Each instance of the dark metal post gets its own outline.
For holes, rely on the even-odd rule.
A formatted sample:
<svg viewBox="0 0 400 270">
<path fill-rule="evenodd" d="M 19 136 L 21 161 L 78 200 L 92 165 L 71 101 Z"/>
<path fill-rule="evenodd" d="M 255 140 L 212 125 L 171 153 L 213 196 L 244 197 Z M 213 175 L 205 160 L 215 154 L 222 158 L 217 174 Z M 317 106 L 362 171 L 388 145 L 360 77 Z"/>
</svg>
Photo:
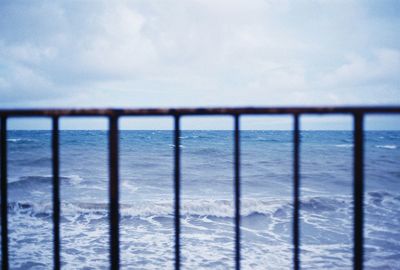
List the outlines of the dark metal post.
<svg viewBox="0 0 400 270">
<path fill-rule="evenodd" d="M 293 261 L 293 266 L 295 270 L 300 270 L 300 234 L 299 225 L 300 225 L 299 221 L 300 213 L 299 215 L 300 205 L 300 145 L 300 134 L 299 115 L 295 113 L 294 118 L 294 134 L 293 141 L 294 145 L 293 160 L 293 176 L 294 180 L 293 193 L 293 239 L 294 252 Z"/>
<path fill-rule="evenodd" d="M 174 152 L 175 156 L 174 163 L 174 168 L 175 172 L 174 178 L 175 212 L 174 216 L 175 218 L 175 270 L 179 270 L 181 265 L 180 258 L 180 116 L 176 114 L 175 118 L 174 129 Z"/>
<path fill-rule="evenodd" d="M 363 208 L 364 178 L 363 165 L 364 167 L 363 158 L 364 151 L 363 146 L 364 142 L 363 133 L 363 116 L 361 113 L 354 114 L 354 173 L 353 188 L 354 210 L 354 235 L 353 266 L 353 270 L 359 270 L 363 269 Z"/>
<path fill-rule="evenodd" d="M 240 244 L 240 225 L 241 221 L 240 210 L 240 195 L 241 197 L 240 188 L 240 130 L 239 115 L 235 115 L 234 118 L 234 182 L 234 196 L 235 202 L 234 200 L 235 206 L 235 269 L 238 270 L 240 269 L 241 254 L 240 253 L 241 249 Z"/>
<path fill-rule="evenodd" d="M 8 250 L 8 210 L 7 205 L 8 201 L 7 196 L 7 120 L 4 115 L 1 119 L 1 179 L 1 224 L 2 232 L 1 230 L 2 244 L 2 269 L 5 270 L 9 269 Z"/>
<path fill-rule="evenodd" d="M 60 194 L 59 171 L 59 120 L 58 116 L 52 117 L 52 149 L 53 183 L 53 238 L 54 236 L 53 242 L 54 246 L 53 247 L 54 256 L 53 257 L 54 269 L 60 269 Z"/>
<path fill-rule="evenodd" d="M 118 149 L 119 144 L 118 133 L 118 116 L 112 115 L 109 119 L 109 163 L 110 169 L 109 190 L 109 195 L 110 227 L 110 257 L 111 269 L 114 270 L 119 269 L 119 213 L 119 180 Z"/>
</svg>

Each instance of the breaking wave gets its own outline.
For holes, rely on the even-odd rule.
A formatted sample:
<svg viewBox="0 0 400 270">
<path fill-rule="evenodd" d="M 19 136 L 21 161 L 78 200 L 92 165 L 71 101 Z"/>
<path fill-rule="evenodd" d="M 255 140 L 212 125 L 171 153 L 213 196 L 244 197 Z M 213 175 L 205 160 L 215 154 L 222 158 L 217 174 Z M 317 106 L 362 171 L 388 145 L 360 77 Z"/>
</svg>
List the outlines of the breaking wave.
<svg viewBox="0 0 400 270">
<path fill-rule="evenodd" d="M 10 138 L 6 140 L 9 142 L 13 143 L 17 143 L 32 142 L 33 142 L 37 141 L 33 139 L 23 138 Z"/>
<path fill-rule="evenodd" d="M 26 188 L 34 186 L 45 185 L 51 185 L 53 178 L 50 174 L 45 176 L 24 176 L 20 177 L 16 180 L 11 182 L 8 184 L 9 188 Z M 70 175 L 66 176 L 61 176 L 60 179 L 61 183 L 68 183 L 66 184 L 76 185 L 80 183 L 83 179 L 78 175 Z"/>
<path fill-rule="evenodd" d="M 392 149 L 397 149 L 397 146 L 395 145 L 376 145 L 377 148 Z"/>
<path fill-rule="evenodd" d="M 200 199 L 198 200 L 185 200 L 181 202 L 181 214 L 184 216 L 207 216 L 219 218 L 234 218 L 234 206 L 233 201 L 227 200 L 212 200 Z M 248 217 L 258 215 L 287 217 L 291 216 L 292 202 L 289 200 L 263 199 L 244 199 L 241 203 L 241 216 Z M 158 201 L 143 201 L 135 203 L 125 204 L 120 204 L 120 212 L 123 217 L 148 217 L 152 216 L 163 217 L 174 216 L 173 201 L 160 200 Z M 318 212 L 335 211 L 340 207 L 344 207 L 349 206 L 349 200 L 345 198 L 334 199 L 325 197 L 313 197 L 304 199 L 301 204 L 302 210 L 307 211 Z M 71 215 L 104 214 L 104 216 L 108 216 L 108 203 L 62 202 L 63 215 Z M 10 210 L 16 212 L 29 212 L 33 215 L 51 214 L 52 208 L 50 203 L 11 202 L 9 205 Z"/>
</svg>

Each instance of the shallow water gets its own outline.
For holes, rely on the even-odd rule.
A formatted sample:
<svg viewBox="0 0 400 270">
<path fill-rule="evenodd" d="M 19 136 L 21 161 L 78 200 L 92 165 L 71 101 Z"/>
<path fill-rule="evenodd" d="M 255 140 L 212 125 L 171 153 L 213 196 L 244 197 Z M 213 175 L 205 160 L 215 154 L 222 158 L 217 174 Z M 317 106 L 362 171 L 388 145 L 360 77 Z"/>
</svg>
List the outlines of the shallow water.
<svg viewBox="0 0 400 270">
<path fill-rule="evenodd" d="M 173 269 L 173 145 L 172 133 L 168 131 L 122 131 L 120 136 L 121 212 L 121 262 L 123 269 Z M 181 139 L 182 162 L 182 264 L 184 269 L 232 269 L 234 260 L 233 191 L 233 151 L 232 131 L 183 131 Z M 352 256 L 352 133 L 345 131 L 304 131 L 302 135 L 301 156 L 301 260 L 303 269 L 350 269 Z M 291 267 L 292 253 L 291 238 L 292 198 L 292 133 L 285 131 L 242 131 L 242 245 L 243 269 L 284 269 Z M 107 133 L 103 131 L 61 131 L 61 209 L 62 263 L 64 269 L 97 269 L 108 268 L 108 210 Z M 9 160 L 9 214 L 10 260 L 13 269 L 49 269 L 52 263 L 51 152 L 49 131 L 8 131 Z M 366 133 L 365 256 L 367 269 L 400 269 L 400 132 L 370 131 Z"/>
</svg>

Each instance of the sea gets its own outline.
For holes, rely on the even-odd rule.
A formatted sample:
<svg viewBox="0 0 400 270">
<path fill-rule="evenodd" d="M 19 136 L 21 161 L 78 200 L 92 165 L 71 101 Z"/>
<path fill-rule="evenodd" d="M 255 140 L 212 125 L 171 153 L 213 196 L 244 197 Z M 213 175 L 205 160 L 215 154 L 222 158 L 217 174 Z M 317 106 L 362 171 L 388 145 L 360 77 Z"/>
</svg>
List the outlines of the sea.
<svg viewBox="0 0 400 270">
<path fill-rule="evenodd" d="M 122 130 L 120 134 L 120 245 L 122 269 L 174 269 L 173 159 L 174 155 L 173 132 L 164 130 Z M 197 130 L 184 130 L 181 134 L 182 172 L 181 245 L 182 269 L 234 269 L 234 180 L 233 131 Z M 353 166 L 353 139 L 351 131 L 302 131 L 300 154 L 301 194 L 300 217 L 300 257 L 302 269 L 352 269 L 353 213 L 352 200 Z M 289 131 L 259 131 L 243 130 L 241 134 L 241 213 L 242 217 L 241 234 L 242 269 L 291 269 L 293 255 L 292 237 L 293 201 L 293 133 Z M 61 257 L 63 269 L 109 269 L 108 156 L 108 136 L 106 131 L 77 131 L 61 130 L 60 134 L 61 214 Z M 51 131 L 10 130 L 7 135 L 8 147 L 8 174 L 9 252 L 11 269 L 51 269 L 53 260 L 52 208 Z M 400 131 L 365 131 L 365 254 L 365 269 L 400 269 Z"/>
</svg>

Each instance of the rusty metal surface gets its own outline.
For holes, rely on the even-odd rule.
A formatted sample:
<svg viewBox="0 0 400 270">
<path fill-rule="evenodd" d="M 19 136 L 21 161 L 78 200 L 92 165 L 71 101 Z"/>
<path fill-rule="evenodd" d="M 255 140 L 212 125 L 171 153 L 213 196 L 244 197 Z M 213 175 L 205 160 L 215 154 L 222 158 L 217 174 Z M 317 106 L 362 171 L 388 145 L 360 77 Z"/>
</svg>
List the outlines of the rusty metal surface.
<svg viewBox="0 0 400 270">
<path fill-rule="evenodd" d="M 61 269 L 61 260 L 60 251 L 61 247 L 60 226 L 60 171 L 60 155 L 59 132 L 59 120 L 58 116 L 54 116 L 52 120 L 52 161 L 53 183 L 53 199 L 52 197 L 53 205 L 53 266 L 54 270 L 58 270 Z"/>
<path fill-rule="evenodd" d="M 178 115 L 173 118 L 175 119 L 174 124 L 174 185 L 174 218 L 175 232 L 174 236 L 175 244 L 174 248 L 175 254 L 175 270 L 180 270 L 181 268 L 181 220 L 180 222 L 181 214 L 180 210 L 181 206 L 181 152 L 180 148 L 181 144 L 180 141 L 181 135 L 180 120 L 180 116 Z"/>
<path fill-rule="evenodd" d="M 240 228 L 241 220 L 241 202 L 240 204 L 241 196 L 241 184 L 240 175 L 241 177 L 240 170 L 241 166 L 240 165 L 240 122 L 239 115 L 234 116 L 234 178 L 234 187 L 235 221 L 235 270 L 241 270 L 241 232 Z"/>
<path fill-rule="evenodd" d="M 354 170 L 353 175 L 353 223 L 353 269 L 356 270 L 363 269 L 364 257 L 364 191 L 365 187 L 364 178 L 364 117 L 361 115 L 354 115 L 354 127 L 353 131 L 354 149 L 353 158 L 354 162 L 353 167 Z"/>
<path fill-rule="evenodd" d="M 300 142 L 301 144 L 300 135 L 300 123 L 299 116 L 295 114 L 293 125 L 293 187 L 293 216 L 292 229 L 293 237 L 292 235 L 293 247 L 293 270 L 300 270 Z"/>
<path fill-rule="evenodd" d="M 7 205 L 8 201 L 8 190 L 7 167 L 8 169 L 7 163 L 8 159 L 7 154 L 7 121 L 5 118 L 1 118 L 0 144 L 1 164 L 1 254 L 1 261 L 2 269 L 9 269 L 9 255 L 8 257 L 9 250 L 8 227 L 8 209 Z"/>
<path fill-rule="evenodd" d="M 110 270 L 116 270 L 120 268 L 120 251 L 119 228 L 120 217 L 119 208 L 119 137 L 118 118 L 112 115 L 109 119 L 109 188 L 109 218 L 110 254 Z"/>
<path fill-rule="evenodd" d="M 323 106 L 319 107 L 226 107 L 182 108 L 150 108 L 146 109 L 124 108 L 106 108 L 102 109 L 96 108 L 55 109 L 0 109 L 0 116 L 22 117 L 25 116 L 162 116 L 185 115 L 235 115 L 239 114 L 243 115 L 270 114 L 340 114 L 363 113 L 400 113 L 400 106 Z"/>
</svg>

